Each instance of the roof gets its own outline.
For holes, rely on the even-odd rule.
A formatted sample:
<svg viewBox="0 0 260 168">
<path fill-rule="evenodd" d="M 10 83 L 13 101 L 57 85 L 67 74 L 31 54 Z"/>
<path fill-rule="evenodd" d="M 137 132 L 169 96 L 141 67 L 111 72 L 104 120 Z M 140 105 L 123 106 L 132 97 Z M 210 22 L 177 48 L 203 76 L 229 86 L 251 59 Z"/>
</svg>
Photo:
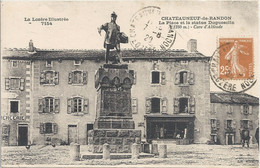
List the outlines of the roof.
<svg viewBox="0 0 260 168">
<path fill-rule="evenodd" d="M 24 48 L 16 49 L 18 48 L 15 48 L 11 49 L 5 49 L 2 54 L 2 58 L 5 59 L 10 59 L 33 60 L 41 60 L 54 59 L 52 60 L 59 59 L 67 60 L 74 59 L 72 60 L 79 59 L 104 59 L 105 51 L 106 50 L 76 50 L 66 49 L 62 50 L 46 49 L 36 49 L 36 52 L 32 53 L 28 53 L 28 49 Z M 141 50 L 125 49 L 123 50 L 122 51 L 122 55 L 123 59 L 172 59 L 170 58 L 177 59 L 185 58 L 190 59 L 194 58 L 201 59 L 209 59 L 210 57 L 204 55 L 199 52 L 195 52 L 191 53 L 181 49 L 181 50 L 156 51 Z M 114 52 L 115 54 L 115 51 L 111 51 Z"/>
<path fill-rule="evenodd" d="M 259 103 L 259 98 L 253 96 L 245 93 L 234 93 L 216 92 L 211 92 L 210 95 L 210 99 L 211 103 L 224 103 L 241 104 L 251 104 L 258 105 Z"/>
</svg>

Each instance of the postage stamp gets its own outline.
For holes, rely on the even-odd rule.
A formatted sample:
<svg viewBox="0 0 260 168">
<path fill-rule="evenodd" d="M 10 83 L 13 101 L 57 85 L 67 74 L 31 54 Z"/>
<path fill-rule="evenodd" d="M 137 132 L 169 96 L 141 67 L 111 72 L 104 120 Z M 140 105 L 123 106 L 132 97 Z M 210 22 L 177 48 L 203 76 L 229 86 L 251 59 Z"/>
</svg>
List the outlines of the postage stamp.
<svg viewBox="0 0 260 168">
<path fill-rule="evenodd" d="M 222 79 L 243 79 L 241 80 L 249 79 L 253 79 L 254 77 L 254 73 L 253 52 L 253 39 L 251 38 L 220 38 L 219 41 L 219 46 L 224 46 L 219 53 L 219 77 Z"/>
<path fill-rule="evenodd" d="M 221 89 L 228 92 L 240 92 L 245 91 L 251 88 L 255 84 L 256 80 L 254 73 L 254 66 L 253 43 L 253 38 L 218 38 L 218 47 L 213 54 L 211 58 L 210 65 L 210 72 L 211 78 L 215 85 Z"/>
</svg>

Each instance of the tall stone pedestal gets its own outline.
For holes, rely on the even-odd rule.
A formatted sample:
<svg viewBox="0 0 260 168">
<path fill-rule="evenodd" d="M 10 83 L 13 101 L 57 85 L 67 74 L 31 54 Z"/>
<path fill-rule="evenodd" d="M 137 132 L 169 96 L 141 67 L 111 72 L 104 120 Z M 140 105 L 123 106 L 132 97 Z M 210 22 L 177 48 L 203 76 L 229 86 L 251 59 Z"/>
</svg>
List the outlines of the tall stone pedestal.
<svg viewBox="0 0 260 168">
<path fill-rule="evenodd" d="M 88 132 L 88 142 L 91 146 L 91 151 L 95 153 L 101 153 L 103 149 L 103 144 L 108 143 L 110 146 L 110 153 L 131 153 L 131 148 L 133 143 L 140 143 L 141 139 L 141 130 L 135 130 L 135 126 L 134 122 L 132 118 L 131 103 L 131 89 L 133 82 L 133 77 L 134 71 L 128 69 L 128 65 L 117 65 L 105 64 L 104 67 L 99 68 L 95 76 L 95 86 L 97 90 L 97 98 L 96 119 L 94 125 L 94 129 Z"/>
</svg>

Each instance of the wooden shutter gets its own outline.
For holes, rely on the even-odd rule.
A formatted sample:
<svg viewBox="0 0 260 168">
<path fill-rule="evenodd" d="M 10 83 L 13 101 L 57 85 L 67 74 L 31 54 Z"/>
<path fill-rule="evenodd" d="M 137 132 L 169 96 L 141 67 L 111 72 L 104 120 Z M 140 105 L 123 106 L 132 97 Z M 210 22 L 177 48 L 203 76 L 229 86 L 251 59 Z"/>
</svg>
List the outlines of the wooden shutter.
<svg viewBox="0 0 260 168">
<path fill-rule="evenodd" d="M 219 129 L 220 127 L 220 120 L 216 120 L 216 128 Z"/>
<path fill-rule="evenodd" d="M 25 86 L 25 80 L 26 79 L 22 78 L 20 80 L 20 90 L 23 91 Z"/>
<path fill-rule="evenodd" d="M 164 99 L 163 97 L 161 103 L 162 101 L 162 113 L 167 113 L 167 98 L 164 97 Z"/>
<path fill-rule="evenodd" d="M 45 124 L 44 123 L 40 123 L 40 134 L 43 134 L 45 131 Z"/>
<path fill-rule="evenodd" d="M 90 113 L 89 112 L 89 100 L 87 99 L 83 99 L 84 103 L 83 111 L 84 110 L 83 112 L 86 114 Z"/>
<path fill-rule="evenodd" d="M 146 96 L 146 103 L 145 101 L 146 109 L 146 113 L 150 113 L 151 111 L 151 98 L 147 98 Z"/>
<path fill-rule="evenodd" d="M 56 134 L 58 133 L 58 125 L 55 123 L 52 124 L 53 128 L 53 133 Z"/>
<path fill-rule="evenodd" d="M 72 103 L 73 99 L 69 98 L 67 100 L 67 112 L 69 115 L 72 111 Z"/>
<path fill-rule="evenodd" d="M 230 114 L 232 114 L 234 109 L 233 106 L 234 105 L 229 105 L 230 109 Z"/>
<path fill-rule="evenodd" d="M 40 84 L 45 84 L 45 74 L 46 73 L 42 72 L 40 74 Z"/>
<path fill-rule="evenodd" d="M 5 78 L 5 89 L 8 90 L 10 89 L 10 79 L 9 78 Z"/>
<path fill-rule="evenodd" d="M 240 105 L 240 110 L 241 114 L 244 114 L 244 110 L 243 105 Z"/>
<path fill-rule="evenodd" d="M 240 120 L 240 127 L 242 130 L 244 126 L 243 121 L 244 120 Z"/>
<path fill-rule="evenodd" d="M 248 123 L 248 128 L 251 130 L 253 130 L 253 124 L 252 120 L 249 120 Z"/>
<path fill-rule="evenodd" d="M 249 105 L 249 114 L 252 115 L 253 114 L 253 110 L 251 105 Z"/>
<path fill-rule="evenodd" d="M 69 73 L 68 80 L 68 84 L 72 84 L 73 77 L 73 73 Z"/>
<path fill-rule="evenodd" d="M 224 120 L 224 129 L 227 129 L 227 120 Z"/>
<path fill-rule="evenodd" d="M 193 85 L 195 81 L 194 74 L 195 73 L 191 72 L 189 74 L 188 83 L 191 85 Z"/>
<path fill-rule="evenodd" d="M 181 84 L 180 83 L 180 73 L 176 72 L 178 73 L 175 73 L 175 85 Z"/>
<path fill-rule="evenodd" d="M 87 84 L 88 73 L 85 71 L 83 71 L 83 84 Z"/>
<path fill-rule="evenodd" d="M 43 103 L 44 99 L 38 99 L 38 112 L 41 113 L 43 112 L 43 107 L 44 109 L 43 105 L 45 105 Z"/>
<path fill-rule="evenodd" d="M 131 105 L 132 103 L 132 113 L 136 114 L 137 112 L 138 114 L 138 109 L 137 104 L 138 106 L 137 102 L 137 98 L 132 98 Z"/>
<path fill-rule="evenodd" d="M 59 113 L 60 109 L 60 100 L 57 98 L 55 98 L 55 113 Z"/>
<path fill-rule="evenodd" d="M 189 113 L 192 114 L 196 113 L 195 112 L 195 98 L 194 97 L 190 97 L 189 101 L 190 105 L 190 109 Z"/>
<path fill-rule="evenodd" d="M 54 84 L 57 85 L 59 84 L 59 72 L 54 72 Z"/>
<path fill-rule="evenodd" d="M 10 130 L 10 125 L 4 125 L 2 128 L 2 136 L 9 136 Z"/>
<path fill-rule="evenodd" d="M 235 129 L 236 129 L 236 123 L 233 119 L 232 121 L 232 128 Z"/>
<path fill-rule="evenodd" d="M 174 112 L 175 114 L 179 113 L 179 98 L 174 98 L 173 102 L 174 100 Z"/>
<path fill-rule="evenodd" d="M 133 84 L 135 85 L 137 81 L 137 72 L 135 70 L 133 78 Z"/>
<path fill-rule="evenodd" d="M 161 72 L 161 84 L 164 85 L 166 84 L 166 73 L 165 72 Z"/>
</svg>

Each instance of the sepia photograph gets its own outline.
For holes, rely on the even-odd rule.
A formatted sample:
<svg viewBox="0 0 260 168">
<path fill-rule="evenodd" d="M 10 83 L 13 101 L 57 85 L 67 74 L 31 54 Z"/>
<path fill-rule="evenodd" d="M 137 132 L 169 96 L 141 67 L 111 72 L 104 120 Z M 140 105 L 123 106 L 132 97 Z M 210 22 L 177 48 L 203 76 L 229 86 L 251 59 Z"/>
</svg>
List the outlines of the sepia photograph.
<svg viewBox="0 0 260 168">
<path fill-rule="evenodd" d="M 1 167 L 136 167 L 259 167 L 259 98 L 260 88 L 258 79 L 259 75 L 259 4 L 258 0 L 226 1 L 188 1 L 111 1 L 1 1 L 1 8 L 1 157 Z"/>
</svg>

